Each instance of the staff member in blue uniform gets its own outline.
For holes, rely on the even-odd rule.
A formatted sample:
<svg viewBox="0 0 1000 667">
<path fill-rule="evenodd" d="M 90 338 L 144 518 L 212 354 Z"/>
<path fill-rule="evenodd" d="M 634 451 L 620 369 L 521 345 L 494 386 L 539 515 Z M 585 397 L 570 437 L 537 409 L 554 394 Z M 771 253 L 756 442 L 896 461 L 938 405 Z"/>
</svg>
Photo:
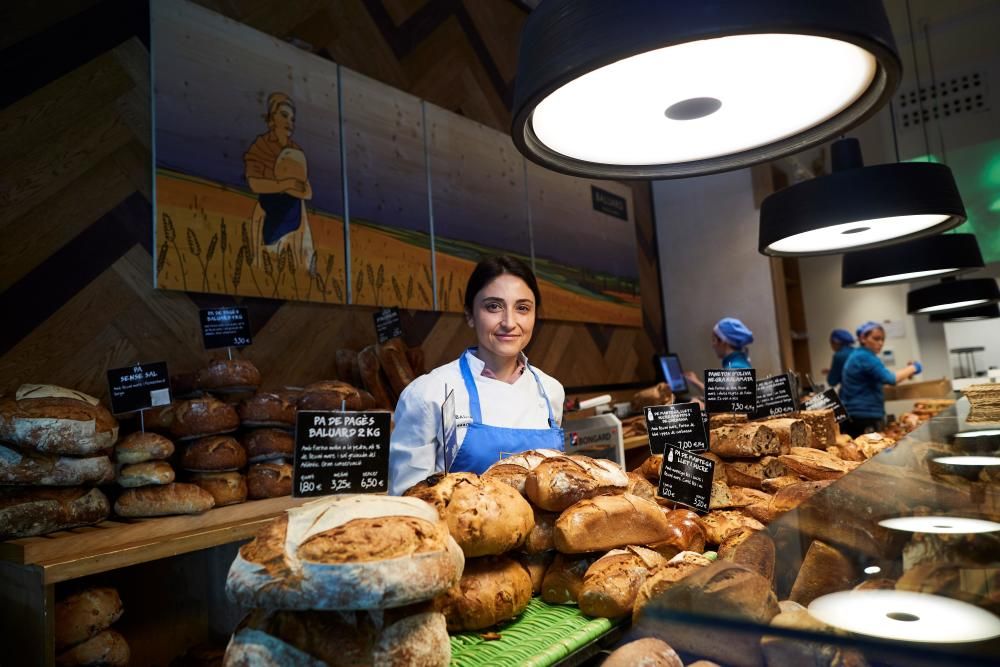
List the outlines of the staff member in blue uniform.
<svg viewBox="0 0 1000 667">
<path fill-rule="evenodd" d="M 754 341 L 752 332 L 739 318 L 725 317 L 718 321 L 713 328 L 711 343 L 714 352 L 721 360 L 722 369 L 732 369 L 753 368 L 746 348 Z M 701 379 L 694 373 L 689 371 L 684 376 L 702 392 L 704 392 L 704 385 Z"/>
<path fill-rule="evenodd" d="M 850 418 L 841 425 L 841 430 L 852 437 L 879 430 L 884 427 L 885 411 L 883 385 L 894 385 L 922 372 L 922 365 L 918 362 L 911 362 L 904 368 L 894 372 L 886 368 L 879 358 L 885 339 L 885 331 L 879 323 L 870 321 L 857 328 L 857 336 L 860 344 L 847 359 L 842 372 L 840 398 Z"/>
<path fill-rule="evenodd" d="M 397 495 L 434 473 L 445 470 L 445 453 L 442 438 L 442 407 L 447 391 L 454 390 L 458 449 L 450 471 L 481 473 L 505 454 L 541 448 L 563 449 L 563 433 L 560 424 L 565 393 L 561 383 L 529 364 L 523 351 L 531 339 L 541 298 L 535 275 L 525 263 L 511 256 L 491 257 L 476 265 L 465 290 L 465 313 L 469 327 L 474 329 L 479 345 L 469 348 L 456 360 L 414 380 L 401 394 L 394 414 L 395 426 L 390 442 L 390 493 Z"/>
<path fill-rule="evenodd" d="M 835 329 L 831 332 L 830 339 L 830 345 L 834 354 L 832 359 L 830 368 L 826 371 L 827 379 L 827 384 L 831 387 L 835 387 L 841 383 L 842 371 L 847 359 L 855 349 L 853 346 L 854 338 L 849 331 L 842 329 Z"/>
</svg>

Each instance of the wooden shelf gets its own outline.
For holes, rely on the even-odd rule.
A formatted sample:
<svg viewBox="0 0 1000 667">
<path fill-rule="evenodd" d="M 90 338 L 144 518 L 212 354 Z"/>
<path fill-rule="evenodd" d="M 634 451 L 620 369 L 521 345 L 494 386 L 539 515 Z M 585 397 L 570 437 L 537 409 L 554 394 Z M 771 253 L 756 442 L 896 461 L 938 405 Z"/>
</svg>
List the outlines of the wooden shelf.
<svg viewBox="0 0 1000 667">
<path fill-rule="evenodd" d="M 45 536 L 19 539 L 0 543 L 0 560 L 20 565 L 34 566 L 41 569 L 44 583 L 50 584 L 250 538 L 267 522 L 284 511 L 310 500 L 282 497 L 255 501 L 213 509 L 201 514 L 142 519 L 118 519 L 105 521 L 99 524 L 50 534 Z"/>
</svg>

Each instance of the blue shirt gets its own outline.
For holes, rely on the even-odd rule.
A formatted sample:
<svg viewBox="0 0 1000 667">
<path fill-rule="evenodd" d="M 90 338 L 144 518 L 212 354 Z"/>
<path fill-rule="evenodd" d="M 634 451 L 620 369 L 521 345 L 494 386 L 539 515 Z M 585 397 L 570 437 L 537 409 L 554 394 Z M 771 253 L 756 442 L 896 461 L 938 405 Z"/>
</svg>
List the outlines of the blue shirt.
<svg viewBox="0 0 1000 667">
<path fill-rule="evenodd" d="M 741 351 L 735 351 L 726 355 L 722 360 L 722 369 L 735 369 L 752 368 L 752 366 L 745 352 Z"/>
<path fill-rule="evenodd" d="M 849 346 L 845 346 L 835 352 L 827 378 L 827 384 L 831 387 L 835 387 L 842 382 L 842 370 L 848 358 L 856 348 Z"/>
<path fill-rule="evenodd" d="M 887 369 L 872 350 L 862 347 L 857 347 L 846 361 L 842 373 L 840 393 L 841 401 L 851 418 L 883 418 L 885 414 L 883 384 L 896 385 L 896 375 Z"/>
</svg>

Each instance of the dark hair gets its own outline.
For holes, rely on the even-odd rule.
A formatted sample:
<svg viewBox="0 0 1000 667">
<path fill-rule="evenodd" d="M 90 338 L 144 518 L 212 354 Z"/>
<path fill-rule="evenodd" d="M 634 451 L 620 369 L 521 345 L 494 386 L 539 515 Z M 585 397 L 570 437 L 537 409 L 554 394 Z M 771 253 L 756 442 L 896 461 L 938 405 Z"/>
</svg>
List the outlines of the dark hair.
<svg viewBox="0 0 1000 667">
<path fill-rule="evenodd" d="M 515 257 L 507 255 L 489 257 L 479 262 L 470 276 L 466 287 L 464 303 L 465 310 L 469 313 L 473 312 L 473 307 L 475 295 L 488 284 L 498 277 L 503 274 L 510 274 L 522 279 L 528 286 L 534 295 L 536 312 L 541 304 L 541 296 L 535 275 L 529 265 L 523 261 Z"/>
</svg>

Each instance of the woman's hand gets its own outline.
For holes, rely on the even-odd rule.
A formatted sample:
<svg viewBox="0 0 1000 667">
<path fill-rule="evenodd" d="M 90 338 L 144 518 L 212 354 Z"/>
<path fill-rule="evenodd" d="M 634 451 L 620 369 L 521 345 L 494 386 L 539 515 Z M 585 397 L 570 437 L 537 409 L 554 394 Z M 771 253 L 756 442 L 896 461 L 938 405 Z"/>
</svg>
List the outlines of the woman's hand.
<svg viewBox="0 0 1000 667">
<path fill-rule="evenodd" d="M 704 392 L 704 385 L 701 379 L 692 371 L 687 371 L 683 374 L 685 378 L 700 391 Z"/>
</svg>

